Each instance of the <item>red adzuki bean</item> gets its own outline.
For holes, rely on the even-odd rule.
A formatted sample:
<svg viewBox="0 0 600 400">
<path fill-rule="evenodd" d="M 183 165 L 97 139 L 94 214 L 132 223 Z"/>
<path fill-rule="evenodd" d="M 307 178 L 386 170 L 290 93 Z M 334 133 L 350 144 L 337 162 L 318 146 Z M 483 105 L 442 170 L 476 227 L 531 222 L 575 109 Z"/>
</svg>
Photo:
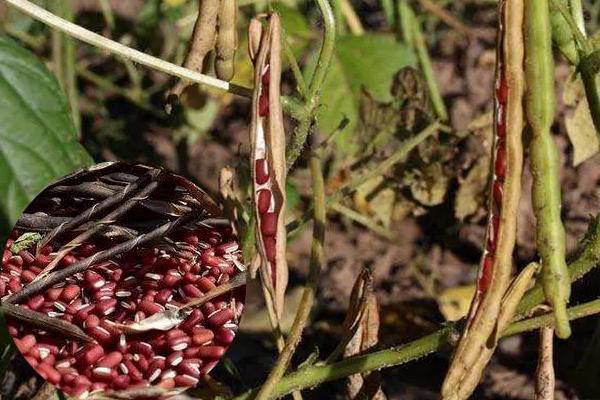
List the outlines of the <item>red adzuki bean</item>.
<svg viewBox="0 0 600 400">
<path fill-rule="evenodd" d="M 11 321 L 7 325 L 10 334 L 28 362 L 47 380 L 72 396 L 84 396 L 94 391 L 108 389 L 120 390 L 152 384 L 167 388 L 195 385 L 203 374 L 210 370 L 224 353 L 235 337 L 234 310 L 229 307 L 229 298 L 221 297 L 193 310 L 178 327 L 166 332 L 154 331 L 133 335 L 121 331 L 114 323 L 119 322 L 126 324 L 141 320 L 167 308 L 180 307 L 192 297 L 199 297 L 226 282 L 239 271 L 233 260 L 240 259 L 239 243 L 231 238 L 229 231 L 211 232 L 200 231 L 177 239 L 197 248 L 198 261 L 191 259 L 195 254 L 171 256 L 156 249 L 142 249 L 123 254 L 119 260 L 96 265 L 26 300 L 24 306 L 76 324 L 98 343 L 83 345 L 74 341 L 44 333 L 28 333 L 27 329 Z M 52 248 L 48 247 L 35 258 L 30 252 L 22 252 L 16 257 L 6 250 L 3 256 L 7 261 L 0 272 L 0 291 L 2 295 L 19 291 L 24 283 L 32 282 L 52 259 Z M 60 262 L 59 269 L 85 258 L 83 253 L 94 254 L 100 247 L 91 246 L 84 249 L 80 246 Z M 269 177 L 265 159 L 265 171 L 268 182 Z"/>
</svg>

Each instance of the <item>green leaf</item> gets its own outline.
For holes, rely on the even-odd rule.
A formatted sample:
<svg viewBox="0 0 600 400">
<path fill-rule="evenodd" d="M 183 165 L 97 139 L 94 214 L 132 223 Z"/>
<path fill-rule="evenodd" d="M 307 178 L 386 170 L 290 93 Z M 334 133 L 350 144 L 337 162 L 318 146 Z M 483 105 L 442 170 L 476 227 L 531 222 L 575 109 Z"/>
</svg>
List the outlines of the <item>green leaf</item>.
<svg viewBox="0 0 600 400">
<path fill-rule="evenodd" d="M 7 226 L 12 226 L 28 204 L 45 186 L 61 177 L 94 162 L 85 150 L 77 141 L 77 136 L 65 97 L 56 79 L 35 56 L 6 37 L 0 36 L 0 122 L 0 188 L 0 236 L 5 235 Z"/>
<path fill-rule="evenodd" d="M 344 132 L 337 137 L 337 142 L 341 149 L 349 150 L 353 145 L 349 139 L 358 122 L 361 87 L 367 89 L 374 99 L 385 102 L 389 102 L 393 100 L 390 90 L 392 79 L 397 71 L 406 66 L 411 66 L 415 64 L 415 58 L 413 52 L 405 45 L 396 41 L 392 35 L 368 34 L 361 36 L 344 36 L 339 39 L 336 45 L 336 51 L 323 88 L 321 100 L 323 104 L 318 116 L 319 129 L 326 134 L 333 132 L 342 118 L 347 117 L 350 121 Z M 317 59 L 316 53 L 311 56 L 307 70 L 312 71 Z"/>
<path fill-rule="evenodd" d="M 35 232 L 29 232 L 22 234 L 19 238 L 15 240 L 11 247 L 11 251 L 13 254 L 17 254 L 24 250 L 25 250 L 33 246 L 40 241 L 42 237 L 39 233 Z"/>
</svg>

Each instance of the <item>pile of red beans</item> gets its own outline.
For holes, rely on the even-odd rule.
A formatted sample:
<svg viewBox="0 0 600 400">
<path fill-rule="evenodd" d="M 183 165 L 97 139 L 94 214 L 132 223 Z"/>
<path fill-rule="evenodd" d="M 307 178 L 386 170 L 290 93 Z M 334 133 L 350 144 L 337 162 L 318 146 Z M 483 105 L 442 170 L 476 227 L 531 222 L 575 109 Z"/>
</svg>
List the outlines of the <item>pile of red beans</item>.
<svg viewBox="0 0 600 400">
<path fill-rule="evenodd" d="M 243 269 L 239 246 L 229 228 L 202 228 L 194 231 L 187 230 L 175 239 L 189 251 L 173 253 L 158 247 L 137 249 L 96 265 L 24 301 L 21 306 L 76 324 L 98 343 L 86 344 L 12 320 L 7 321 L 9 332 L 24 357 L 43 378 L 69 395 L 82 399 L 96 391 L 122 390 L 156 385 L 168 389 L 193 386 L 216 365 L 234 339 L 242 311 L 245 292 L 244 286 L 214 299 L 193 310 L 182 323 L 169 331 L 152 330 L 141 333 L 126 333 L 117 328 L 113 323 L 133 323 L 170 308 L 176 308 L 208 292 L 232 278 Z M 12 255 L 11 246 L 20 233 L 14 231 L 4 249 L 0 279 L 0 297 L 14 293 L 33 280 L 53 259 L 55 249 L 49 246 L 36 253 L 35 247 Z M 84 244 L 62 259 L 58 268 L 64 268 L 105 248 L 101 245 Z"/>
</svg>

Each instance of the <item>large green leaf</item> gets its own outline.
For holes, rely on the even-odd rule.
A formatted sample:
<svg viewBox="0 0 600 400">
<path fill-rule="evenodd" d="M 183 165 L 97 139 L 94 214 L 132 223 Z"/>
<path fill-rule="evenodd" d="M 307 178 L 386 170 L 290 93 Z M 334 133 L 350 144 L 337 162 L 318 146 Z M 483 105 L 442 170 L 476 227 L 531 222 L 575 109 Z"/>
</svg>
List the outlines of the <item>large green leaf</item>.
<svg viewBox="0 0 600 400">
<path fill-rule="evenodd" d="M 85 150 L 77 141 L 77 137 L 65 97 L 56 79 L 35 56 L 8 38 L 0 36 L 0 239 L 6 235 L 6 229 L 14 224 L 29 202 L 48 184 L 65 175 L 93 162 L 91 158 Z"/>
<path fill-rule="evenodd" d="M 319 129 L 325 133 L 331 133 L 337 128 L 344 117 L 348 118 L 349 122 L 344 133 L 339 136 L 337 144 L 346 149 L 353 143 L 347 139 L 353 132 L 359 118 L 360 91 L 363 87 L 369 91 L 375 99 L 382 101 L 391 101 L 390 86 L 394 74 L 403 67 L 415 65 L 415 58 L 413 52 L 406 46 L 396 41 L 392 35 L 367 34 L 360 36 L 345 36 L 338 39 L 335 54 L 322 91 L 322 101 L 323 105 L 318 115 Z M 314 68 L 317 54 L 313 54 L 309 63 Z M 314 69 L 308 68 L 309 72 Z"/>
</svg>

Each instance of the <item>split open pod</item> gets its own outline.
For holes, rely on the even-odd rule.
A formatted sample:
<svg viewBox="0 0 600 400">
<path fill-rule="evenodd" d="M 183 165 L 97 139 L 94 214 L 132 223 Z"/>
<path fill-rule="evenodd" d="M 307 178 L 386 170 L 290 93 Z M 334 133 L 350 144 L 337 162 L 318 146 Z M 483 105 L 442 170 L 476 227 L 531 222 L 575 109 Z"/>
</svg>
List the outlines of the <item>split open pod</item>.
<svg viewBox="0 0 600 400">
<path fill-rule="evenodd" d="M 17 223 L 4 249 L 0 277 L 0 294 L 9 332 L 22 355 L 41 376 L 67 394 L 76 398 L 85 398 L 95 393 L 122 396 L 166 397 L 193 386 L 218 363 L 234 339 L 243 309 L 246 273 L 237 239 L 228 220 L 224 218 L 218 205 L 202 190 L 181 176 L 138 164 L 106 163 L 73 174 L 47 188 L 29 206 Z"/>
</svg>

